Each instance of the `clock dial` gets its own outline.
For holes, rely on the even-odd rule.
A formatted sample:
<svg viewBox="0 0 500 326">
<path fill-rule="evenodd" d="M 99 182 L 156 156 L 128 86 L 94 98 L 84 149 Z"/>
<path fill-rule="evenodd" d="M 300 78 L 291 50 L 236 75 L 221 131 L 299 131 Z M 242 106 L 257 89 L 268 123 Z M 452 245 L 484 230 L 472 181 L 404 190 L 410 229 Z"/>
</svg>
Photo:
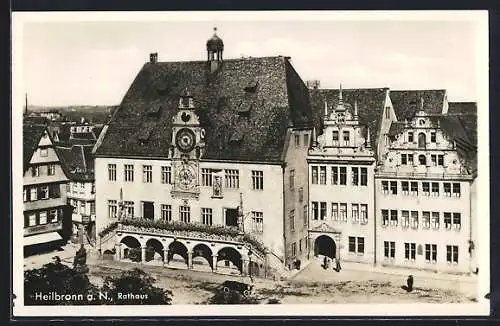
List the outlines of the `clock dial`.
<svg viewBox="0 0 500 326">
<path fill-rule="evenodd" d="M 195 136 L 194 132 L 190 129 L 186 128 L 182 128 L 177 132 L 176 137 L 176 144 L 179 149 L 183 152 L 188 152 L 192 151 L 195 146 Z"/>
<path fill-rule="evenodd" d="M 179 169 L 178 176 L 178 183 L 179 187 L 186 190 L 192 188 L 194 185 L 196 180 L 194 171 L 192 167 L 185 165 L 184 165 Z"/>
</svg>

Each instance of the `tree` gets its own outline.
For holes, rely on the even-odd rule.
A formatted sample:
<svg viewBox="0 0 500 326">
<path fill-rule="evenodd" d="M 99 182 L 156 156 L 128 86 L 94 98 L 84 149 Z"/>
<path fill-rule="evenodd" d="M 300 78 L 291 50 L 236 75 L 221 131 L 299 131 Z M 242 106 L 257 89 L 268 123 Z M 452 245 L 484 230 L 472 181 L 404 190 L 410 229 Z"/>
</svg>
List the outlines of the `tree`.
<svg viewBox="0 0 500 326">
<path fill-rule="evenodd" d="M 122 305 L 167 305 L 171 304 L 172 292 L 155 286 L 153 284 L 156 280 L 141 269 L 135 268 L 128 271 L 124 271 L 121 275 L 112 277 L 106 277 L 101 291 L 106 294 L 110 301 L 104 302 L 109 304 Z"/>
<path fill-rule="evenodd" d="M 211 304 L 259 304 L 259 302 L 256 298 L 249 296 L 245 296 L 238 292 L 233 290 L 226 291 L 219 290 L 213 297 L 209 299 L 208 303 Z"/>
<path fill-rule="evenodd" d="M 53 262 L 46 264 L 41 268 L 37 269 L 28 270 L 24 272 L 24 295 L 25 305 L 80 305 L 99 304 L 98 297 L 98 288 L 90 282 L 88 276 L 84 273 L 80 273 L 69 267 L 61 263 L 59 258 Z"/>
</svg>

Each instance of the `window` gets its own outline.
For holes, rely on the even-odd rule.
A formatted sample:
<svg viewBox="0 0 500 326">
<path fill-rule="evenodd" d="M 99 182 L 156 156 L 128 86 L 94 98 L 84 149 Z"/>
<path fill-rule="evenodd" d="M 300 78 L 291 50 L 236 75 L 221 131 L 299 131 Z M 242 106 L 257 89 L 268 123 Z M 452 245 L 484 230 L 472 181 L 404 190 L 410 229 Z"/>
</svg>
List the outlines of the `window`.
<svg viewBox="0 0 500 326">
<path fill-rule="evenodd" d="M 320 202 L 320 218 L 321 220 L 325 220 L 327 216 L 327 207 L 326 202 Z"/>
<path fill-rule="evenodd" d="M 34 214 L 29 214 L 28 219 L 28 226 L 35 226 L 36 224 L 36 214 L 32 213 Z"/>
<path fill-rule="evenodd" d="M 299 239 L 299 252 L 302 253 L 302 239 Z"/>
<path fill-rule="evenodd" d="M 347 183 L 347 171 L 346 167 L 340 167 L 340 185 L 346 185 Z"/>
<path fill-rule="evenodd" d="M 332 167 L 331 171 L 332 173 L 332 182 L 331 180 L 332 185 L 338 185 L 339 179 L 339 172 L 338 167 Z"/>
<path fill-rule="evenodd" d="M 293 208 L 291 211 L 290 209 L 289 216 L 290 230 L 293 231 L 295 230 L 295 211 Z"/>
<path fill-rule="evenodd" d="M 431 222 L 433 230 L 434 229 L 439 229 L 440 219 L 440 217 L 439 212 L 432 212 L 432 217 Z"/>
<path fill-rule="evenodd" d="M 401 165 L 407 165 L 407 154 L 401 154 Z"/>
<path fill-rule="evenodd" d="M 190 207 L 188 206 L 181 206 L 179 207 L 180 215 L 180 221 L 184 223 L 190 223 Z"/>
<path fill-rule="evenodd" d="M 358 223 L 359 221 L 359 204 L 353 204 L 351 205 L 352 211 L 352 222 L 354 223 Z"/>
<path fill-rule="evenodd" d="M 318 167 L 316 166 L 312 166 L 312 184 L 318 184 Z"/>
<path fill-rule="evenodd" d="M 411 211 L 411 226 L 413 229 L 417 229 L 419 224 L 418 217 L 418 211 Z"/>
<path fill-rule="evenodd" d="M 446 246 L 447 254 L 447 263 L 451 263 L 458 264 L 458 246 L 454 245 L 448 245 Z"/>
<path fill-rule="evenodd" d="M 91 194 L 95 194 L 95 182 L 92 182 L 91 187 Z"/>
<path fill-rule="evenodd" d="M 167 204 L 162 204 L 161 207 L 161 216 L 162 220 L 168 222 L 172 221 L 172 206 Z"/>
<path fill-rule="evenodd" d="M 305 205 L 303 207 L 303 213 L 304 225 L 307 225 L 308 213 L 308 207 L 309 206 Z"/>
<path fill-rule="evenodd" d="M 391 241 L 384 241 L 384 256 L 387 260 L 387 258 L 394 259 L 395 257 L 395 250 L 396 250 L 395 246 L 395 242 Z"/>
<path fill-rule="evenodd" d="M 33 166 L 32 169 L 32 177 L 38 177 L 40 175 L 39 172 L 39 167 L 37 166 Z"/>
<path fill-rule="evenodd" d="M 444 188 L 444 195 L 447 197 L 451 197 L 451 183 L 449 183 L 445 182 L 444 184 L 443 182 Z"/>
<path fill-rule="evenodd" d="M 117 214 L 117 201 L 115 200 L 108 200 L 108 218 L 116 218 Z"/>
<path fill-rule="evenodd" d="M 405 259 L 408 260 L 414 261 L 415 260 L 416 252 L 416 244 L 414 243 L 405 243 Z"/>
<path fill-rule="evenodd" d="M 426 156 L 424 155 L 419 155 L 418 158 L 419 160 L 419 164 L 422 165 L 426 165 Z"/>
<path fill-rule="evenodd" d="M 390 119 L 390 107 L 386 107 L 385 110 L 385 117 L 386 119 Z"/>
<path fill-rule="evenodd" d="M 437 155 L 432 154 L 431 157 L 431 166 L 437 166 Z"/>
<path fill-rule="evenodd" d="M 320 166 L 319 177 L 319 183 L 325 185 L 326 183 L 326 166 Z"/>
<path fill-rule="evenodd" d="M 430 196 L 430 183 L 428 182 L 422 182 L 422 187 L 423 195 L 426 196 Z"/>
<path fill-rule="evenodd" d="M 146 183 L 152 183 L 152 166 L 150 165 L 143 165 L 143 182 Z"/>
<path fill-rule="evenodd" d="M 343 142 L 344 146 L 349 146 L 350 140 L 350 135 L 349 131 L 343 131 Z"/>
<path fill-rule="evenodd" d="M 238 170 L 234 170 L 226 169 L 225 172 L 225 187 L 227 188 L 231 188 L 235 189 L 239 188 L 239 172 Z"/>
<path fill-rule="evenodd" d="M 414 154 L 409 154 L 407 155 L 408 159 L 408 165 L 412 165 L 414 164 L 413 155 Z"/>
<path fill-rule="evenodd" d="M 313 200 L 312 205 L 312 219 L 314 220 L 318 220 L 319 216 L 319 206 L 318 202 L 314 202 Z"/>
<path fill-rule="evenodd" d="M 134 180 L 134 166 L 129 164 L 125 164 L 124 171 L 124 181 L 129 182 L 133 182 Z"/>
<path fill-rule="evenodd" d="M 300 187 L 299 190 L 299 202 L 303 202 L 303 193 L 304 195 L 303 187 Z"/>
<path fill-rule="evenodd" d="M 364 252 L 364 238 L 362 237 L 351 237 L 351 235 L 348 239 L 349 243 L 349 252 L 352 253 L 363 254 Z"/>
<path fill-rule="evenodd" d="M 418 147 L 421 148 L 425 148 L 426 146 L 426 135 L 423 133 L 419 133 L 418 138 Z"/>
<path fill-rule="evenodd" d="M 36 201 L 38 198 L 38 193 L 37 188 L 31 188 L 30 191 L 30 200 L 32 201 Z"/>
<path fill-rule="evenodd" d="M 49 164 L 47 167 L 47 174 L 50 175 L 55 175 L 55 165 L 53 164 Z"/>
<path fill-rule="evenodd" d="M 340 203 L 340 220 L 343 221 L 347 221 L 347 203 Z"/>
<path fill-rule="evenodd" d="M 451 229 L 452 219 L 452 214 L 448 212 L 445 212 L 444 215 L 444 225 L 447 230 Z"/>
<path fill-rule="evenodd" d="M 29 201 L 29 196 L 28 198 L 29 191 L 28 193 L 27 188 L 24 188 L 23 191 L 23 201 L 25 202 Z"/>
<path fill-rule="evenodd" d="M 367 224 L 368 222 L 367 208 L 367 204 L 361 204 L 361 210 L 360 223 L 363 224 Z"/>
<path fill-rule="evenodd" d="M 418 196 L 418 182 L 410 182 L 410 187 L 411 195 L 414 196 Z"/>
<path fill-rule="evenodd" d="M 386 226 L 389 225 L 389 211 L 387 209 L 383 209 L 381 210 L 382 216 L 382 226 Z"/>
<path fill-rule="evenodd" d="M 164 184 L 171 184 L 171 167 L 169 166 L 162 166 L 161 169 L 161 183 Z M 207 170 L 206 169 L 202 169 L 202 174 L 203 172 L 203 170 Z"/>
<path fill-rule="evenodd" d="M 292 257 L 295 257 L 296 255 L 296 244 L 295 242 L 291 244 L 291 253 Z"/>
<path fill-rule="evenodd" d="M 359 185 L 359 168 L 357 167 L 352 167 L 351 170 L 352 174 L 351 172 L 352 185 L 357 186 Z"/>
<path fill-rule="evenodd" d="M 50 223 L 56 223 L 58 220 L 58 210 L 54 209 L 49 211 L 49 215 Z"/>
<path fill-rule="evenodd" d="M 412 132 L 408 132 L 408 142 L 409 142 L 413 143 L 414 141 L 414 133 Z"/>
<path fill-rule="evenodd" d="M 41 211 L 39 214 L 39 223 L 37 224 L 47 224 L 47 211 Z"/>
<path fill-rule="evenodd" d="M 116 164 L 108 164 L 108 181 L 116 181 Z"/>
<path fill-rule="evenodd" d="M 425 258 L 426 262 L 431 262 L 435 263 L 437 260 L 437 245 L 435 244 L 425 244 Z"/>
<path fill-rule="evenodd" d="M 95 215 L 95 202 L 90 202 L 90 213 L 91 215 Z"/>
<path fill-rule="evenodd" d="M 86 212 L 86 206 L 84 201 L 80 201 L 80 211 L 79 209 L 80 214 L 85 214 Z"/>
<path fill-rule="evenodd" d="M 298 134 L 296 134 L 294 138 L 295 138 L 295 146 L 298 147 L 300 146 L 300 135 Z"/>
<path fill-rule="evenodd" d="M 45 148 L 40 148 L 40 156 L 43 157 L 47 157 L 48 155 L 48 150 Z"/>
<path fill-rule="evenodd" d="M 303 139 L 304 137 L 304 147 L 309 147 L 309 136 L 308 134 L 304 134 Z"/>
<path fill-rule="evenodd" d="M 39 199 L 48 199 L 49 197 L 49 187 L 47 186 L 41 186 L 39 189 Z"/>
<path fill-rule="evenodd" d="M 255 190 L 263 190 L 263 171 L 253 170 L 252 173 L 252 188 Z"/>
<path fill-rule="evenodd" d="M 202 186 L 212 186 L 212 169 L 207 168 L 203 168 L 201 169 L 202 181 Z"/>
<path fill-rule="evenodd" d="M 444 166 L 444 155 L 438 155 L 438 165 L 440 166 Z"/>
<path fill-rule="evenodd" d="M 363 168 L 362 166 L 361 171 L 361 186 L 367 186 L 367 182 L 368 178 L 367 168 Z"/>
<path fill-rule="evenodd" d="M 124 210 L 125 216 L 129 218 L 133 218 L 135 216 L 134 207 L 134 202 L 132 201 L 124 201 Z"/>
<path fill-rule="evenodd" d="M 460 230 L 461 226 L 461 214 L 459 213 L 453 213 L 453 228 L 456 230 Z"/>
<path fill-rule="evenodd" d="M 407 181 L 401 181 L 401 187 L 403 196 L 404 195 L 409 195 L 409 182 Z"/>
<path fill-rule="evenodd" d="M 202 224 L 207 225 L 212 225 L 212 219 L 213 213 L 212 208 L 202 208 L 201 211 L 202 220 Z"/>
<path fill-rule="evenodd" d="M 332 137 L 333 145 L 336 146 L 339 144 L 339 131 L 335 130 L 332 133 Z"/>
<path fill-rule="evenodd" d="M 424 229 L 429 229 L 430 227 L 430 213 L 429 211 L 426 211 L 422 212 L 422 225 Z"/>
<path fill-rule="evenodd" d="M 393 226 L 397 226 L 398 224 L 398 211 L 396 210 L 391 210 L 390 213 L 390 225 Z"/>
<path fill-rule="evenodd" d="M 408 228 L 410 223 L 409 222 L 409 211 L 405 210 L 404 209 L 401 213 L 402 219 L 402 227 L 404 228 Z"/>
<path fill-rule="evenodd" d="M 290 189 L 293 190 L 294 188 L 294 177 L 295 173 L 294 169 L 291 169 L 290 172 L 289 177 L 289 181 Z"/>
<path fill-rule="evenodd" d="M 332 203 L 332 219 L 334 220 L 338 220 L 339 216 L 338 205 L 337 203 Z"/>
<path fill-rule="evenodd" d="M 431 141 L 432 143 L 436 143 L 436 132 L 431 132 Z"/>
<path fill-rule="evenodd" d="M 393 195 L 397 195 L 397 183 L 396 181 L 392 181 L 390 182 L 390 186 L 391 194 Z"/>
<path fill-rule="evenodd" d="M 382 184 L 382 192 L 385 194 L 389 194 L 389 182 L 387 181 L 383 181 L 381 182 Z"/>
<path fill-rule="evenodd" d="M 439 183 L 437 182 L 432 182 L 431 186 L 432 186 L 431 192 L 432 190 L 432 196 L 437 196 L 435 197 L 439 196 Z"/>
<path fill-rule="evenodd" d="M 460 183 L 454 183 L 452 184 L 453 188 L 453 196 L 456 197 L 460 197 L 461 195 Z"/>
<path fill-rule="evenodd" d="M 252 231 L 258 233 L 263 233 L 263 213 L 261 212 L 252 211 Z"/>
</svg>

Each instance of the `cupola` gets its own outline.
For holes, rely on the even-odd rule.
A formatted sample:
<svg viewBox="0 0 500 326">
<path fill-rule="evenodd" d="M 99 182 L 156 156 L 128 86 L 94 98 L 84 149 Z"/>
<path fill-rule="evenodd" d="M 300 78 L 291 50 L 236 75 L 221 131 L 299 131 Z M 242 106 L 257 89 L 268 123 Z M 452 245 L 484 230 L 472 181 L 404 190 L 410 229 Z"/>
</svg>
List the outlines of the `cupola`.
<svg viewBox="0 0 500 326">
<path fill-rule="evenodd" d="M 219 66 L 223 59 L 224 44 L 221 38 L 217 34 L 217 29 L 218 28 L 214 27 L 214 33 L 212 37 L 206 42 L 207 54 L 207 59 L 210 64 L 211 73 L 218 69 Z"/>
</svg>

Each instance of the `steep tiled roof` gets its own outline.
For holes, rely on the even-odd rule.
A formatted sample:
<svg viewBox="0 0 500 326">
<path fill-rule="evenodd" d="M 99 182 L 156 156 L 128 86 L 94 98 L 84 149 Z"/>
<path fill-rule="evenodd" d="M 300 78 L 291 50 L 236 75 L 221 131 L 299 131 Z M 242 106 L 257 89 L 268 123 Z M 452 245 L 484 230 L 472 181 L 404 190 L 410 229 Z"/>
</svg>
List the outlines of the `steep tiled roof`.
<svg viewBox="0 0 500 326">
<path fill-rule="evenodd" d="M 449 102 L 448 110 L 448 114 L 477 114 L 477 103 L 475 102 Z"/>
<path fill-rule="evenodd" d="M 399 121 L 411 120 L 415 114 L 421 107 L 421 102 L 423 98 L 423 110 L 429 114 L 438 114 L 442 113 L 446 92 L 445 90 L 390 90 L 390 98 L 398 120 Z"/>
<path fill-rule="evenodd" d="M 370 138 L 372 148 L 376 149 L 381 120 L 383 116 L 384 107 L 387 88 L 373 88 L 369 89 L 342 89 L 343 102 L 353 106 L 356 100 L 357 101 L 359 121 L 370 128 Z M 318 134 L 321 133 L 324 115 L 324 104 L 326 99 L 329 107 L 335 107 L 338 103 L 339 89 L 310 89 L 311 101 L 315 118 L 315 124 L 318 129 Z"/>
<path fill-rule="evenodd" d="M 23 123 L 32 124 L 41 124 L 46 125 L 50 122 L 49 121 L 47 118 L 39 116 L 25 116 L 27 117 L 23 117 Z"/>
<path fill-rule="evenodd" d="M 202 127 L 206 129 L 205 140 L 206 146 L 204 159 L 242 160 L 249 161 L 281 161 L 287 127 L 311 127 L 312 119 L 307 88 L 285 57 L 264 57 L 243 59 L 225 60 L 216 72 L 211 73 L 209 64 L 205 61 L 146 63 L 136 77 L 120 105 L 109 122 L 109 127 L 102 143 L 96 151 L 96 155 L 111 156 L 134 156 L 167 157 L 171 143 L 172 125 L 172 118 L 177 111 L 179 96 L 182 90 L 187 88 L 193 96 Z M 231 140 L 236 133 L 243 135 L 242 139 L 236 142 Z M 147 141 L 142 142 L 138 139 L 147 131 Z M 241 107 L 249 107 L 242 112 Z"/>
<path fill-rule="evenodd" d="M 391 124 L 388 134 L 389 136 L 393 137 L 401 133 L 405 128 L 406 123 L 405 122 L 393 121 Z"/>
<path fill-rule="evenodd" d="M 461 122 L 467 134 L 472 142 L 477 146 L 478 141 L 477 140 L 477 115 L 475 114 L 459 114 L 461 115 L 457 115 L 457 117 Z"/>
<path fill-rule="evenodd" d="M 56 151 L 61 159 L 62 166 L 64 170 L 66 175 L 70 180 L 75 181 L 94 181 L 94 161 L 91 157 L 91 147 L 81 146 L 76 145 L 71 147 L 56 147 Z"/>
<path fill-rule="evenodd" d="M 32 156 L 38 145 L 43 134 L 46 129 L 46 125 L 34 124 L 23 124 L 23 172 L 28 168 L 28 164 Z"/>
</svg>

